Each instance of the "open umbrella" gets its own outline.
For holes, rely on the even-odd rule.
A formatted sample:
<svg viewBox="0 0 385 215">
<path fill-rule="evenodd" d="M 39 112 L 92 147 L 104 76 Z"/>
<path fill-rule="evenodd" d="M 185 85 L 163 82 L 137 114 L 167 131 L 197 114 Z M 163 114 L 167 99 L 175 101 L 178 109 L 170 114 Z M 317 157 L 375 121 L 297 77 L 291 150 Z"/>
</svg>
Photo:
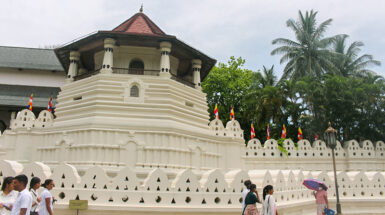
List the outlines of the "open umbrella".
<svg viewBox="0 0 385 215">
<path fill-rule="evenodd" d="M 303 181 L 303 185 L 309 189 L 317 191 L 319 189 L 319 185 L 321 185 L 325 191 L 327 190 L 327 186 L 322 182 L 316 179 L 306 179 Z"/>
</svg>

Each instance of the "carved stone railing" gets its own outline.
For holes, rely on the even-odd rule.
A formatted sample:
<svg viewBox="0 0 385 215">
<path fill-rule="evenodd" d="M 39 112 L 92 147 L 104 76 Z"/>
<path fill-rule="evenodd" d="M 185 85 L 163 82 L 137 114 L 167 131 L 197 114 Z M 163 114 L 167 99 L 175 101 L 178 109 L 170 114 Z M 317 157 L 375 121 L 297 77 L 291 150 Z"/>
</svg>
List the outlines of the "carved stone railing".
<svg viewBox="0 0 385 215">
<path fill-rule="evenodd" d="M 140 69 L 126 68 L 121 68 L 113 67 L 113 73 L 116 74 L 122 74 L 139 75 L 144 75 L 155 76 L 159 76 L 159 70 Z"/>
<path fill-rule="evenodd" d="M 145 210 L 161 207 L 171 211 L 183 208 L 194 208 L 204 211 L 213 209 L 235 211 L 240 210 L 242 201 L 241 194 L 243 187 L 243 183 L 247 178 L 257 185 L 258 191 L 261 197 L 263 187 L 270 184 L 274 186 L 274 194 L 277 204 L 278 210 L 292 210 L 300 205 L 299 211 L 306 207 L 310 207 L 314 202 L 313 193 L 302 185 L 302 181 L 307 178 L 315 178 L 324 182 L 328 187 L 328 195 L 329 201 L 333 206 L 335 199 L 333 172 L 317 171 L 285 170 L 251 170 L 247 172 L 241 169 L 224 172 L 217 169 L 210 170 L 201 174 L 196 174 L 189 170 L 183 170 L 170 177 L 162 169 L 153 169 L 145 175 L 140 171 L 141 177 L 145 176 L 144 180 L 139 178 L 135 172 L 129 168 L 123 168 L 113 177 L 108 176 L 102 168 L 96 166 L 89 169 L 80 177 L 75 167 L 67 164 L 58 165 L 52 171 L 50 167 L 40 162 L 36 162 L 24 165 L 14 161 L 5 160 L 0 162 L 1 182 L 4 177 L 24 174 L 29 177 L 36 176 L 44 180 L 48 178 L 53 179 L 56 186 L 51 192 L 58 201 L 55 207 L 64 208 L 68 207 L 69 199 L 88 200 L 90 207 L 100 207 L 104 210 L 110 210 L 114 207 L 131 208 L 141 208 Z M 361 210 L 362 213 L 380 209 L 385 201 L 385 174 L 381 172 L 349 172 L 339 171 L 338 176 L 339 191 L 341 202 L 345 208 L 353 202 L 365 202 L 365 204 L 372 204 L 370 208 Z"/>
</svg>

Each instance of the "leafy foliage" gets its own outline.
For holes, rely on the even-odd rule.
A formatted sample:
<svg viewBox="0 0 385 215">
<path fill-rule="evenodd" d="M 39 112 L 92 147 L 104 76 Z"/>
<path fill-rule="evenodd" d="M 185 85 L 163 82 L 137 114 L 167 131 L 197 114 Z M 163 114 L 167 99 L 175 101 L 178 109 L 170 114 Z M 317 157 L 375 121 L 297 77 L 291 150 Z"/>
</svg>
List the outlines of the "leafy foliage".
<svg viewBox="0 0 385 215">
<path fill-rule="evenodd" d="M 366 68 L 369 66 L 378 66 L 382 64 L 373 58 L 373 56 L 367 54 L 360 56 L 358 56 L 362 46 L 364 45 L 362 42 L 356 41 L 349 45 L 350 46 L 345 50 L 346 44 L 346 40 L 348 37 L 348 35 L 337 35 L 334 40 L 332 47 L 333 51 L 338 54 L 333 60 L 339 72 L 339 74 L 345 77 L 350 76 L 365 76 L 369 74 L 373 74 L 374 72 Z"/>
<path fill-rule="evenodd" d="M 229 114 L 231 106 L 233 106 L 235 113 L 235 118 L 239 121 L 242 128 L 250 127 L 249 119 L 244 117 L 246 108 L 244 103 L 242 101 L 243 95 L 247 93 L 253 80 L 254 74 L 251 70 L 245 69 L 242 68 L 245 62 L 245 59 L 239 58 L 231 57 L 227 64 L 219 63 L 218 66 L 214 67 L 202 84 L 202 89 L 207 95 L 207 100 L 209 108 L 209 112 L 214 119 L 214 113 L 215 104 L 218 104 L 218 110 L 220 119 L 224 122 L 228 121 L 230 116 Z"/>
<path fill-rule="evenodd" d="M 282 45 L 273 50 L 271 54 L 282 54 L 281 63 L 286 63 L 282 76 L 279 81 L 274 72 L 274 66 L 256 72 L 243 68 L 245 60 L 240 58 L 231 57 L 227 64 L 219 63 L 211 72 L 202 84 L 203 90 L 207 95 L 209 111 L 214 119 L 213 111 L 215 104 L 218 104 L 220 118 L 224 123 L 229 120 L 230 105 L 234 107 L 236 120 L 238 120 L 244 130 L 244 136 L 248 139 L 250 132 L 250 123 L 253 121 L 257 139 L 266 139 L 267 124 L 270 123 L 270 137 L 276 139 L 280 137 L 282 125 L 286 125 L 288 136 L 297 141 L 298 127 L 302 129 L 304 138 L 313 140 L 315 133 L 321 137 L 329 121 L 333 122 L 333 127 L 338 130 L 342 140 L 356 139 L 360 141 L 364 139 L 379 140 L 385 140 L 385 81 L 383 77 L 377 75 L 367 67 L 380 65 L 379 61 L 374 60 L 373 56 L 366 54 L 360 55 L 363 42 L 354 42 L 348 46 L 346 41 L 348 36 L 343 34 L 330 37 L 324 37 L 327 28 L 331 23 L 331 18 L 317 25 L 316 18 L 317 12 L 311 11 L 304 14 L 300 10 L 298 21 L 288 19 L 287 25 L 295 34 L 296 41 L 283 38 L 274 39 L 273 44 Z M 279 138 L 280 150 L 284 153 L 283 140 Z"/>
<path fill-rule="evenodd" d="M 284 141 L 287 139 L 283 138 L 281 138 L 277 140 L 278 148 L 279 150 L 287 156 L 288 156 L 288 152 L 284 146 Z"/>
</svg>

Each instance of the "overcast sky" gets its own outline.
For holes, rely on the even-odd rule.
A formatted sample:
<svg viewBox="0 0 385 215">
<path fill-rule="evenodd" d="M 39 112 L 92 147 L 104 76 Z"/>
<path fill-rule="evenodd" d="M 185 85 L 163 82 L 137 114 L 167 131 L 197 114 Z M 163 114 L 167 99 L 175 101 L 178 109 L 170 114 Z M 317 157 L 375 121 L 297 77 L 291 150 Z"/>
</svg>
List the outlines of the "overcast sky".
<svg viewBox="0 0 385 215">
<path fill-rule="evenodd" d="M 325 36 L 345 33 L 351 36 L 349 42 L 360 40 L 365 44 L 362 54 L 366 53 L 371 54 L 384 65 L 385 61 L 385 0 L 317 0 L 208 0 L 204 1 L 170 0 L 68 0 L 64 1 L 54 0 L 0 0 L 1 5 L 0 22 L 0 46 L 40 47 L 65 43 L 98 30 L 110 30 L 138 12 L 140 5 L 144 3 L 144 13 L 151 19 L 166 33 L 176 36 L 183 41 L 221 62 L 227 62 L 230 56 L 243 57 L 246 61 L 246 68 L 256 71 L 264 65 L 268 67 L 275 64 L 276 72 L 280 77 L 283 66 L 279 64 L 280 56 L 271 56 L 270 52 L 275 47 L 270 43 L 274 39 L 280 37 L 293 38 L 293 34 L 286 26 L 286 21 L 290 18 L 297 19 L 299 10 L 318 10 L 318 23 L 330 18 L 334 19 Z M 379 74 L 385 75 L 384 66 L 371 68 Z"/>
</svg>

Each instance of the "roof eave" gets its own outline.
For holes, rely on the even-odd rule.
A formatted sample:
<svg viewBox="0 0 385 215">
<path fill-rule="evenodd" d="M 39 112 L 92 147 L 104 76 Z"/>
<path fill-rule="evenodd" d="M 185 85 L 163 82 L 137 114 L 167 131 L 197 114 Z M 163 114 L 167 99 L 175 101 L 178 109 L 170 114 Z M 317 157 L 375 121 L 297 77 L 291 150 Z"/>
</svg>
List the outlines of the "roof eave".
<svg viewBox="0 0 385 215">
<path fill-rule="evenodd" d="M 106 35 L 117 36 L 115 35 L 124 36 L 124 35 L 131 36 L 140 36 L 149 37 L 158 38 L 171 39 L 176 38 L 175 36 L 171 35 L 152 34 L 140 33 L 133 33 L 114 31 L 99 31 L 97 32 Z"/>
<path fill-rule="evenodd" d="M 80 38 L 72 41 L 61 46 L 55 49 L 54 50 L 55 54 L 59 60 L 61 64 L 66 71 L 68 70 L 69 64 L 68 53 L 73 50 L 78 50 L 81 45 L 93 40 L 101 39 L 109 37 L 116 39 L 119 37 L 130 36 L 136 36 L 152 38 L 156 38 L 160 40 L 164 40 L 169 41 L 176 38 L 175 36 L 171 35 L 159 35 L 153 34 L 131 33 L 124 32 L 110 31 L 97 31 Z"/>
<path fill-rule="evenodd" d="M 190 50 L 200 58 L 203 62 L 202 61 L 201 76 L 201 81 L 202 81 L 206 78 L 208 74 L 215 65 L 217 61 L 215 60 L 217 59 L 212 58 L 200 51 L 196 49 L 184 42 L 180 40 L 175 37 L 174 41 L 185 47 Z"/>
<path fill-rule="evenodd" d="M 2 68 L 9 69 L 13 69 L 30 70 L 36 70 L 50 72 L 54 71 L 57 72 L 63 72 L 64 70 L 63 68 L 55 67 L 49 67 L 51 68 L 45 67 L 46 68 L 38 67 L 33 67 L 17 66 L 8 66 L 4 67 L 0 66 Z"/>
<path fill-rule="evenodd" d="M 116 39 L 121 38 L 127 36 L 132 36 L 154 38 L 165 41 L 169 41 L 176 44 L 181 46 L 187 49 L 203 61 L 201 72 L 201 80 L 203 81 L 216 63 L 216 60 L 212 58 L 200 51 L 180 40 L 176 36 L 170 35 L 158 35 L 154 34 L 132 33 L 112 31 L 98 31 L 95 33 L 93 33 L 79 39 L 72 41 L 60 47 L 55 49 L 54 51 L 56 55 L 63 67 L 67 72 L 68 68 L 69 62 L 68 56 L 68 52 L 72 50 L 78 50 L 81 45 L 93 40 L 101 39 L 109 37 Z"/>
</svg>

